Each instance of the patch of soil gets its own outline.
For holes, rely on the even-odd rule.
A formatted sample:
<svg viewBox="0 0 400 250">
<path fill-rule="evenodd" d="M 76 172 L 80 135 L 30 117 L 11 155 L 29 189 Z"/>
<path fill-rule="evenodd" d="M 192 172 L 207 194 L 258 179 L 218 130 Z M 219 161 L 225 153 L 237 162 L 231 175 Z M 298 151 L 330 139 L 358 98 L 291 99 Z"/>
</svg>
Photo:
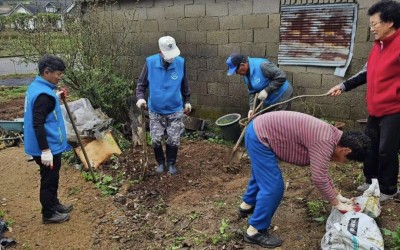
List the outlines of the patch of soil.
<svg viewBox="0 0 400 250">
<path fill-rule="evenodd" d="M 0 112 L 0 120 L 12 120 L 16 118 L 22 118 L 24 113 L 24 100 L 22 97 L 21 99 L 17 98 L 19 99 L 14 99 L 3 102 L 0 102 L 0 107 L 1 105 Z"/>
<path fill-rule="evenodd" d="M 18 243 L 10 249 L 263 249 L 252 245 L 245 244 L 242 239 L 242 233 L 247 227 L 247 220 L 238 218 L 236 211 L 246 187 L 250 172 L 250 164 L 245 155 L 234 173 L 228 173 L 223 166 L 227 146 L 204 141 L 183 139 L 178 154 L 178 166 L 180 173 L 176 176 L 171 176 L 167 173 L 159 175 L 154 172 L 155 162 L 151 153 L 149 168 L 144 179 L 137 178 L 141 175 L 140 149 L 124 153 L 118 160 L 117 168 L 104 165 L 100 172 L 114 176 L 122 175 L 127 179 L 115 196 L 101 196 L 99 190 L 90 182 L 85 182 L 79 170 L 65 164 L 61 170 L 59 196 L 62 201 L 74 205 L 70 221 L 55 225 L 41 225 L 40 205 L 38 197 L 39 189 L 39 173 L 34 162 L 27 162 L 22 147 L 8 148 L 0 151 L 0 171 L 1 175 L 0 202 L 0 210 L 6 212 L 5 220 L 13 219 L 12 232 L 7 232 L 5 236 L 14 238 Z M 284 177 L 286 188 L 283 200 L 272 222 L 273 233 L 278 235 L 285 241 L 281 249 L 318 249 L 325 230 L 324 223 L 320 224 L 312 220 L 306 202 L 319 200 L 320 196 L 312 184 L 309 167 L 298 167 L 282 162 L 281 167 Z M 363 179 L 360 164 L 332 165 L 331 172 L 334 182 L 346 197 L 360 195 L 354 190 Z M 391 201 L 382 205 L 382 215 L 376 220 L 379 226 L 393 231 L 399 225 L 400 203 Z M 327 217 L 331 208 L 329 204 L 325 203 L 320 215 Z M 387 236 L 385 244 L 390 244 Z M 18 118 L 10 115 L 8 119 Z M 7 115 L 13 113 L 6 110 Z"/>
</svg>

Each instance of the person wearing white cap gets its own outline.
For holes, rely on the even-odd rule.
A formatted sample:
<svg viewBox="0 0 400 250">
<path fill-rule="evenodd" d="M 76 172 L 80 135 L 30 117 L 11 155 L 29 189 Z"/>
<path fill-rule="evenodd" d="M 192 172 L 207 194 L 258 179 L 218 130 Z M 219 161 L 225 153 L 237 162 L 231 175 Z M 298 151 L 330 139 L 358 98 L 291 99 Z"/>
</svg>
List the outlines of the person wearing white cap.
<svg viewBox="0 0 400 250">
<path fill-rule="evenodd" d="M 248 120 L 253 116 L 253 102 L 258 101 L 254 99 L 257 92 L 258 94 L 257 100 L 258 99 L 263 103 L 263 107 L 267 107 L 274 104 L 290 99 L 292 96 L 293 90 L 291 85 L 287 79 L 285 72 L 280 69 L 273 63 L 267 59 L 263 58 L 254 58 L 246 57 L 239 53 L 233 52 L 228 58 L 226 62 L 228 69 L 227 75 L 238 74 L 244 76 L 244 81 L 248 89 L 249 97 L 249 104 L 250 108 L 248 112 Z M 290 102 L 278 106 L 268 111 L 285 110 L 290 109 Z"/>
<path fill-rule="evenodd" d="M 159 39 L 159 53 L 147 57 L 142 71 L 137 84 L 136 92 L 136 96 L 138 100 L 136 104 L 138 108 L 148 108 L 150 121 L 150 131 L 151 141 L 157 163 L 156 173 L 164 173 L 165 164 L 167 164 L 169 174 L 176 175 L 178 171 L 175 165 L 180 141 L 180 136 L 184 129 L 182 121 L 183 114 L 189 115 L 191 111 L 190 96 L 191 91 L 189 86 L 184 58 L 179 56 L 180 52 L 173 37 L 169 36 L 164 36 Z M 166 135 L 166 156 L 165 158 L 162 143 L 165 133 Z M 146 91 L 148 89 L 148 98 L 146 103 L 145 97 Z"/>
</svg>

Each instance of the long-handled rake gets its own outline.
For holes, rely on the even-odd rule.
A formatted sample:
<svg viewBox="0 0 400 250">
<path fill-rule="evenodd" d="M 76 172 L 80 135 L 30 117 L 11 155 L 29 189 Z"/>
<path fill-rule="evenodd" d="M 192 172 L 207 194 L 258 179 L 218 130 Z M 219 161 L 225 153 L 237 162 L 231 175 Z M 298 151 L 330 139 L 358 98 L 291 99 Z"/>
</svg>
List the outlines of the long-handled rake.
<svg viewBox="0 0 400 250">
<path fill-rule="evenodd" d="M 66 100 L 65 97 L 60 98 L 62 99 L 64 105 L 70 120 L 75 133 L 80 147 L 81 149 L 92 177 L 92 180 L 95 184 L 97 181 L 95 177 L 91 163 L 84 147 L 82 142 L 78 131 L 68 105 Z M 80 170 L 82 171 L 82 167 Z"/>
<path fill-rule="evenodd" d="M 144 178 L 147 170 L 148 164 L 148 158 L 147 143 L 146 128 L 145 115 L 145 111 L 144 113 L 145 108 L 142 107 L 141 110 L 141 119 L 142 137 L 142 143 L 143 149 L 142 168 L 142 178 Z"/>
<path fill-rule="evenodd" d="M 284 104 L 293 100 L 305 97 L 324 97 L 329 95 L 329 93 L 323 93 L 325 94 L 309 95 L 299 95 L 285 101 L 274 104 L 263 109 L 259 111 L 256 111 L 262 106 L 263 102 L 260 103 L 254 111 L 254 113 L 252 117 L 248 120 L 243 129 L 238 140 L 237 141 L 233 149 L 232 150 L 228 150 L 228 152 L 225 158 L 227 159 L 224 168 L 226 169 L 230 168 L 232 161 L 239 161 L 243 153 L 242 152 L 238 152 L 238 148 L 242 141 L 248 124 L 256 117 L 266 111 L 282 104 Z M 256 97 L 255 100 L 257 100 Z"/>
</svg>

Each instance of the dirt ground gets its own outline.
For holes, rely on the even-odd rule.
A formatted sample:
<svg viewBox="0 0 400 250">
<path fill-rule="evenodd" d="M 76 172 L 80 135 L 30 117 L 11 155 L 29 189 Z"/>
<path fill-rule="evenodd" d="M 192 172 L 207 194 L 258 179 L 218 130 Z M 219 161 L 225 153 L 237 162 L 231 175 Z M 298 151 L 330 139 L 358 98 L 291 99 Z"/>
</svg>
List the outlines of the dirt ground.
<svg viewBox="0 0 400 250">
<path fill-rule="evenodd" d="M 137 177 L 140 172 L 140 158 L 137 153 L 126 152 L 118 160 L 121 166 L 118 170 L 104 169 L 108 174 L 115 175 L 122 172 L 126 179 L 119 192 L 113 196 L 102 196 L 93 183 L 84 181 L 79 170 L 65 163 L 61 171 L 59 195 L 62 202 L 75 205 L 69 222 L 53 225 L 41 225 L 40 203 L 38 199 L 39 187 L 39 172 L 34 162 L 28 162 L 23 152 L 23 146 L 8 148 L 0 151 L 0 211 L 5 212 L 5 219 L 13 221 L 11 232 L 6 232 L 6 237 L 12 237 L 18 243 L 9 249 L 250 249 L 262 249 L 242 242 L 242 233 L 247 227 L 246 219 L 238 218 L 236 211 L 246 187 L 250 172 L 250 162 L 244 157 L 234 174 L 226 172 L 223 167 L 225 152 L 228 146 L 212 143 L 207 141 L 183 139 L 180 148 L 178 158 L 179 176 L 157 175 L 154 171 L 155 162 L 150 154 L 151 166 L 145 179 L 140 181 Z M 282 163 L 281 168 L 285 178 L 286 189 L 283 200 L 273 219 L 272 231 L 284 240 L 283 246 L 277 249 L 319 249 L 321 240 L 325 232 L 325 224 L 314 222 L 307 207 L 307 202 L 318 200 L 320 196 L 310 181 L 310 172 L 308 167 L 299 167 Z M 355 163 L 343 165 L 332 164 L 331 172 L 334 182 L 344 195 L 349 197 L 361 195 L 353 190 L 362 182 L 361 166 Z M 382 213 L 377 220 L 378 226 L 394 231 L 400 222 L 400 202 L 393 200 L 382 205 Z M 16 100 L 0 105 L 1 119 L 8 120 L 21 117 L 23 110 L 23 100 Z M 331 207 L 325 202 L 321 215 L 328 217 Z M 385 243 L 390 244 L 390 238 L 385 237 Z"/>
</svg>

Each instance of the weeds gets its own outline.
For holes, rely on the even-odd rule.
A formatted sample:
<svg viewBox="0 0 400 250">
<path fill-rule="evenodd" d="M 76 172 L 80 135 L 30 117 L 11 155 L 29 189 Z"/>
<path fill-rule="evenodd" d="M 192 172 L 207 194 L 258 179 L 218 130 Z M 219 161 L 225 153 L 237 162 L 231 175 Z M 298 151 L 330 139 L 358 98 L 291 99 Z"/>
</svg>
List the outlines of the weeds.
<svg viewBox="0 0 400 250">
<path fill-rule="evenodd" d="M 315 200 L 313 201 L 309 201 L 307 202 L 308 212 L 314 221 L 319 222 L 317 223 L 322 223 L 326 220 L 326 216 L 322 214 L 325 212 L 324 201 L 319 200 Z"/>
<path fill-rule="evenodd" d="M 3 102 L 11 100 L 20 98 L 24 96 L 28 86 L 20 86 L 18 87 L 3 87 L 0 92 L 0 102 Z"/>
<path fill-rule="evenodd" d="M 71 151 L 67 151 L 62 154 L 62 160 L 68 164 L 71 164 L 78 163 L 78 161 L 75 154 L 73 150 L 69 150 Z"/>
<path fill-rule="evenodd" d="M 112 134 L 121 150 L 124 151 L 129 150 L 131 146 L 131 142 L 125 138 L 123 134 L 118 130 L 117 129 L 113 129 L 112 132 Z"/>
<path fill-rule="evenodd" d="M 174 240 L 174 242 L 172 246 L 168 247 L 168 250 L 176 250 L 181 249 L 182 242 L 185 240 L 185 237 L 179 236 L 181 237 L 176 237 Z"/>
<path fill-rule="evenodd" d="M 229 226 L 229 222 L 226 218 L 222 219 L 219 229 L 219 234 L 217 235 L 212 236 L 210 240 L 213 245 L 216 245 L 220 243 L 224 243 L 228 242 L 231 238 L 231 236 L 228 232 Z"/>
<path fill-rule="evenodd" d="M 199 212 L 195 211 L 193 212 L 191 212 L 191 214 L 189 216 L 190 221 L 194 221 L 200 218 L 201 216 L 201 214 Z"/>
<path fill-rule="evenodd" d="M 195 140 L 199 139 L 199 137 L 198 133 L 194 132 L 187 132 L 185 136 L 187 139 L 191 140 Z"/>
<path fill-rule="evenodd" d="M 225 145 L 230 145 L 233 143 L 224 140 L 224 139 L 218 136 L 214 136 L 216 137 L 210 138 L 206 141 L 208 141 L 212 143 L 220 144 Z"/>
<path fill-rule="evenodd" d="M 4 220 L 5 222 L 6 228 L 10 228 L 14 223 L 14 220 L 11 218 L 6 219 L 8 220 Z M 6 214 L 6 212 L 2 210 L 0 210 L 0 218 L 4 218 Z"/>
<path fill-rule="evenodd" d="M 158 203 L 153 207 L 153 211 L 157 214 L 159 214 L 159 215 L 164 213 L 166 209 L 166 205 L 164 200 L 161 196 L 160 199 Z"/>
<path fill-rule="evenodd" d="M 106 196 L 109 195 L 113 195 L 117 193 L 119 189 L 117 185 L 118 180 L 114 180 L 114 178 L 110 176 L 106 175 L 100 176 L 101 175 L 95 172 L 94 176 L 98 182 L 94 185 L 101 190 L 101 194 Z M 82 174 L 83 178 L 87 181 L 93 181 L 93 178 L 91 174 L 86 172 L 82 172 Z"/>
<path fill-rule="evenodd" d="M 391 237 L 391 240 L 389 244 L 392 248 L 389 249 L 396 250 L 400 250 L 400 224 L 395 231 L 392 231 L 384 228 L 382 230 L 384 234 L 385 235 Z"/>
<path fill-rule="evenodd" d="M 215 202 L 216 204 L 217 209 L 221 209 L 220 210 L 224 208 L 226 206 L 226 202 L 224 200 L 220 200 Z"/>
</svg>

